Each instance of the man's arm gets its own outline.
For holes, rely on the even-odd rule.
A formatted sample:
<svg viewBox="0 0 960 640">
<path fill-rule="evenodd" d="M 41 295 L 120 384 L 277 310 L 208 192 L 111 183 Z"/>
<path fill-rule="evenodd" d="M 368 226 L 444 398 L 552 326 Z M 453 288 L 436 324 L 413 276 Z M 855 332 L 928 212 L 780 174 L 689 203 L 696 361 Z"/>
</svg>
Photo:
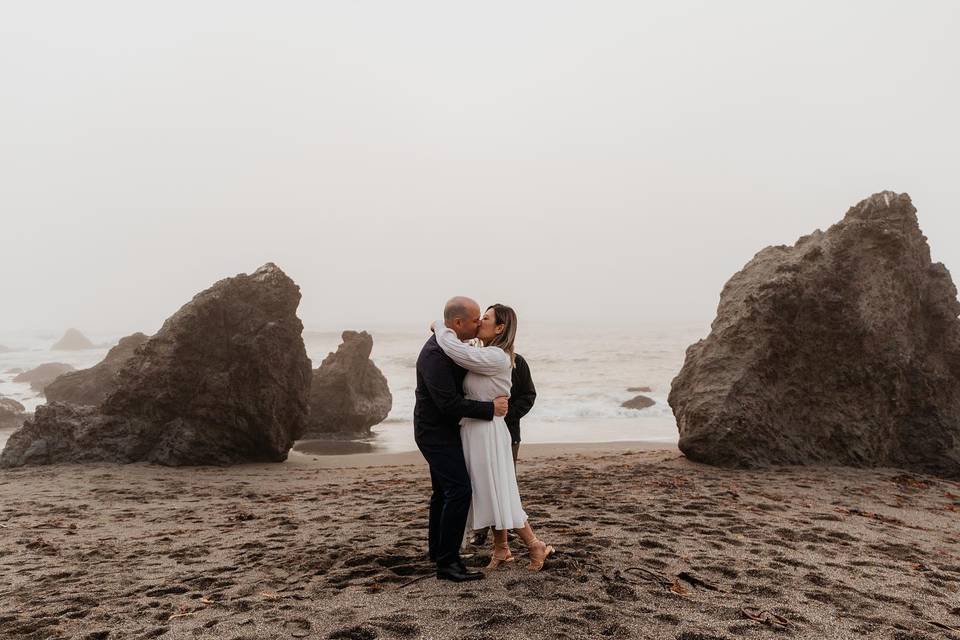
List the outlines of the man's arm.
<svg viewBox="0 0 960 640">
<path fill-rule="evenodd" d="M 429 355 L 421 367 L 421 373 L 429 394 L 442 413 L 457 418 L 470 418 L 482 420 L 492 420 L 494 416 L 494 403 L 469 400 L 464 398 L 449 367 L 440 354 L 436 353 Z"/>
<path fill-rule="evenodd" d="M 516 356 L 516 365 L 512 374 L 512 385 L 509 411 L 505 420 L 510 424 L 518 423 L 533 407 L 537 394 L 527 362 L 521 356 Z"/>
</svg>

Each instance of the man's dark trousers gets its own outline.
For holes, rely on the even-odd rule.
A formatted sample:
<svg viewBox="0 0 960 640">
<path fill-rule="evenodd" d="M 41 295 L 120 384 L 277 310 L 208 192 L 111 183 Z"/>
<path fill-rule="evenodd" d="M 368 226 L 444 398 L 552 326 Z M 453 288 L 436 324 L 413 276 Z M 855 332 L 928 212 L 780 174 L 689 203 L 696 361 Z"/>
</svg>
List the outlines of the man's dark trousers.
<svg viewBox="0 0 960 640">
<path fill-rule="evenodd" d="M 462 450 L 460 446 L 422 445 L 418 446 L 429 464 L 432 487 L 432 494 L 430 499 L 428 545 L 430 558 L 436 561 L 439 566 L 446 566 L 460 561 L 459 550 L 463 539 L 466 521 L 472 498 L 471 485 Z"/>
</svg>

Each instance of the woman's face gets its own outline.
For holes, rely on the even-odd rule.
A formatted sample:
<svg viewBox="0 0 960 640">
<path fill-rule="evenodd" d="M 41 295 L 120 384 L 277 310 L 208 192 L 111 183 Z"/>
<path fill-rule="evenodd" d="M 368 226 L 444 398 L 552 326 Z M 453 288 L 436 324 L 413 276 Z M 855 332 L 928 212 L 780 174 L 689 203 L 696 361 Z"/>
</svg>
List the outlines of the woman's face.
<svg viewBox="0 0 960 640">
<path fill-rule="evenodd" d="M 488 344 L 499 334 L 503 331 L 504 325 L 496 325 L 495 313 L 493 309 L 488 309 L 481 318 L 480 327 L 477 336 L 483 343 Z"/>
</svg>

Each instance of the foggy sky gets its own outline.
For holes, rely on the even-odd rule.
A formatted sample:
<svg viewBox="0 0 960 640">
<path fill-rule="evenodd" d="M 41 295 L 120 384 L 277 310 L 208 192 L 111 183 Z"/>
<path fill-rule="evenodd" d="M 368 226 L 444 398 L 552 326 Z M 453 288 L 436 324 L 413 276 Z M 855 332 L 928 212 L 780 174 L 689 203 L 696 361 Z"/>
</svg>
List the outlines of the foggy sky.
<svg viewBox="0 0 960 640">
<path fill-rule="evenodd" d="M 424 326 L 453 293 L 513 304 L 522 319 L 603 326 L 711 320 L 723 283 L 759 250 L 833 224 L 857 201 L 883 188 L 911 193 L 935 258 L 960 271 L 960 124 L 960 4 L 953 2 L 419 2 L 4 2 L 0 15 L 0 330 L 79 327 L 88 331 L 153 331 L 183 303 L 218 279 L 275 261 L 304 291 L 300 314 L 308 328 Z"/>
</svg>

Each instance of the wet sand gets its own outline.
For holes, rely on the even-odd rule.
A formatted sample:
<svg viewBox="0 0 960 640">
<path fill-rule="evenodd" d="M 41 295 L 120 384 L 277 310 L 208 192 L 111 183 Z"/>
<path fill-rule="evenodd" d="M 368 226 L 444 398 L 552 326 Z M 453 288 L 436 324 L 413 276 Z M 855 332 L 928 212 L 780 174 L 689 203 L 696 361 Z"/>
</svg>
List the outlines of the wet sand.
<svg viewBox="0 0 960 640">
<path fill-rule="evenodd" d="M 525 571 L 526 555 L 514 544 L 518 562 L 467 586 L 436 582 L 423 555 L 429 479 L 417 455 L 324 457 L 294 454 L 286 464 L 175 470 L 146 465 L 59 466 L 0 471 L 0 638 L 464 638 L 668 638 L 674 640 L 714 640 L 722 638 L 960 638 L 960 484 L 894 470 L 795 468 L 754 471 L 723 470 L 690 463 L 673 450 L 628 443 L 587 446 L 530 446 L 521 451 L 520 481 L 526 507 L 540 535 L 558 550 L 539 575 Z M 485 565 L 488 552 L 481 550 L 470 562 Z"/>
</svg>

